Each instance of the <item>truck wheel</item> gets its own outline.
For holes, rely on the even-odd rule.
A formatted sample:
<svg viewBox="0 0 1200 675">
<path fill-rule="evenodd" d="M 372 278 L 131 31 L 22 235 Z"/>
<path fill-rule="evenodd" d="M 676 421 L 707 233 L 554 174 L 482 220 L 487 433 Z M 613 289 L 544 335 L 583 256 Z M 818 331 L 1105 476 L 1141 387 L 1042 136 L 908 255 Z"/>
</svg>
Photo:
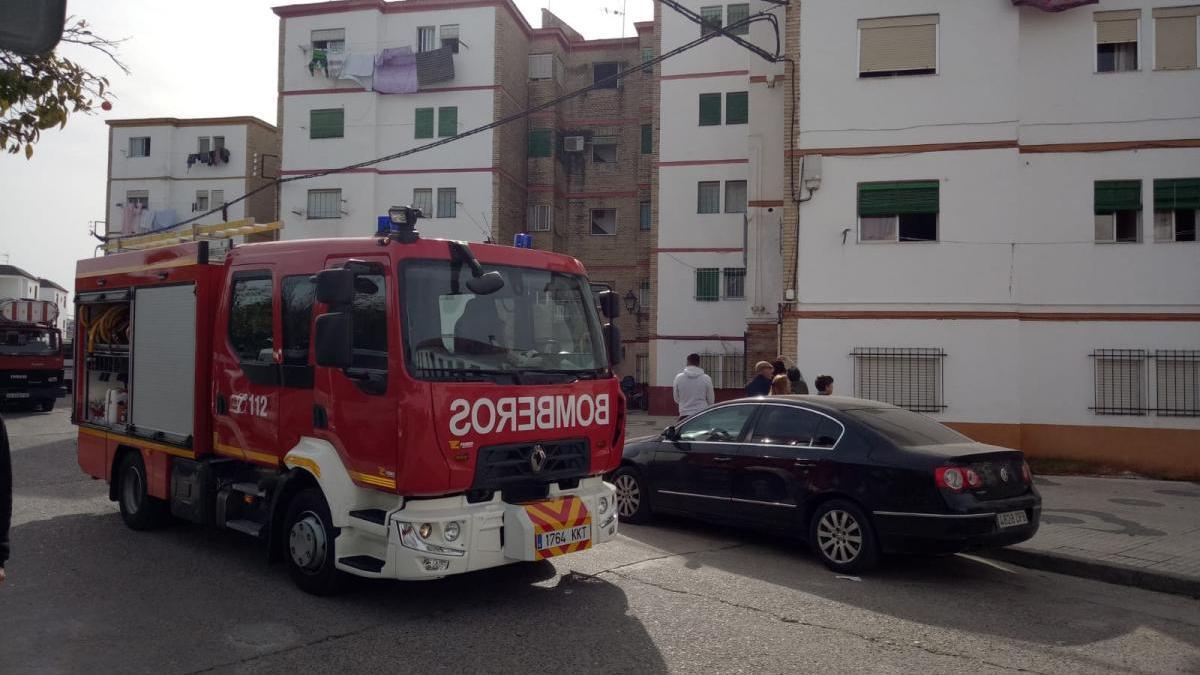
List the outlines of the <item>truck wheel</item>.
<svg viewBox="0 0 1200 675">
<path fill-rule="evenodd" d="M 295 584 L 308 593 L 321 596 L 333 594 L 340 590 L 344 575 L 335 567 L 337 528 L 333 527 L 329 508 L 321 492 L 314 488 L 308 488 L 296 494 L 289 504 L 282 538 L 290 575 Z"/>
<path fill-rule="evenodd" d="M 166 501 L 151 497 L 147 491 L 147 475 L 144 463 L 139 452 L 135 450 L 126 452 L 119 463 L 114 479 L 117 483 L 117 496 L 122 519 L 129 528 L 138 531 L 150 530 L 162 525 L 166 521 L 168 505 Z"/>
</svg>

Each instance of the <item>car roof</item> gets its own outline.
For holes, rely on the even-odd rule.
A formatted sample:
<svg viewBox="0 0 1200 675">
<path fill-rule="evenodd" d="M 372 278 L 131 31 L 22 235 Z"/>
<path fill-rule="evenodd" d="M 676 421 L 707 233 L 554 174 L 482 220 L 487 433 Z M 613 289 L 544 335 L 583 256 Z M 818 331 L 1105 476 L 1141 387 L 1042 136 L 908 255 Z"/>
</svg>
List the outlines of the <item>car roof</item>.
<svg viewBox="0 0 1200 675">
<path fill-rule="evenodd" d="M 828 411 L 839 411 L 875 408 L 893 408 L 893 405 L 877 401 L 841 396 L 811 395 L 774 395 L 770 396 L 748 397 L 730 401 L 725 403 L 745 403 L 749 402 L 762 403 L 783 403 L 802 404 L 808 407 Z"/>
</svg>

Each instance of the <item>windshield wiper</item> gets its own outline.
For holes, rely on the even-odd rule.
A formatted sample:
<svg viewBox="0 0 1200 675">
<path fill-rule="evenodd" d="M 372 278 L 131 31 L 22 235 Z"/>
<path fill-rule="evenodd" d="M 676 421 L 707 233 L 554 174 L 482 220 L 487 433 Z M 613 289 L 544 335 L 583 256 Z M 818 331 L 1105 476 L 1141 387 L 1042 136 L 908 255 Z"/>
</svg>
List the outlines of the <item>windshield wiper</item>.
<svg viewBox="0 0 1200 675">
<path fill-rule="evenodd" d="M 521 372 L 513 370 L 477 369 L 469 368 L 417 368 L 417 376 L 445 381 L 474 382 L 480 382 L 495 381 L 495 377 L 502 377 L 511 378 L 515 384 L 522 384 Z"/>
<path fill-rule="evenodd" d="M 522 372 L 526 374 L 545 374 L 568 375 L 574 376 L 578 379 L 598 379 L 600 373 L 604 370 L 603 368 L 591 369 L 555 369 L 533 368 L 522 368 Z"/>
</svg>

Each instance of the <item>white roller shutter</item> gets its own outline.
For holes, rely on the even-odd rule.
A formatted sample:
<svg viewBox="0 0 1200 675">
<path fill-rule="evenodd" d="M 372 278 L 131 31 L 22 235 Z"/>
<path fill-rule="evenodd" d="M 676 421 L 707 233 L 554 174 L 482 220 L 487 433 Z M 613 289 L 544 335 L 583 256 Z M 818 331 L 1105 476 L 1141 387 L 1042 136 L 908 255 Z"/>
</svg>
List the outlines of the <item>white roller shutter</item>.
<svg viewBox="0 0 1200 675">
<path fill-rule="evenodd" d="M 153 430 L 184 437 L 193 435 L 194 427 L 193 412 L 195 384 L 196 343 L 196 297 L 194 284 L 137 289 L 134 296 L 130 419 L 141 435 Z"/>
</svg>

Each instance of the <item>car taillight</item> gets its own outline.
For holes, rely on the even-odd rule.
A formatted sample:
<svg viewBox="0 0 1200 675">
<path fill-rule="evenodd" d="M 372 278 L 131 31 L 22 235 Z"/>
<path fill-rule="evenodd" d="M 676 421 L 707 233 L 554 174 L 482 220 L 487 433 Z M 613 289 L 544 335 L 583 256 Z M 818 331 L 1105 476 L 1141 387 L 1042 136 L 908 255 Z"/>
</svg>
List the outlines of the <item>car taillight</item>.
<svg viewBox="0 0 1200 675">
<path fill-rule="evenodd" d="M 976 489 L 982 487 L 983 481 L 979 474 L 974 469 L 967 468 L 965 471 L 966 482 L 969 488 Z"/>
<path fill-rule="evenodd" d="M 1031 470 L 1027 462 L 1023 460 L 1021 469 L 1023 481 L 1028 484 L 1032 482 Z"/>
<path fill-rule="evenodd" d="M 962 491 L 963 487 L 965 483 L 964 470 L 956 467 L 938 467 L 935 471 L 935 482 L 939 488 L 946 489 L 956 492 Z"/>
</svg>

